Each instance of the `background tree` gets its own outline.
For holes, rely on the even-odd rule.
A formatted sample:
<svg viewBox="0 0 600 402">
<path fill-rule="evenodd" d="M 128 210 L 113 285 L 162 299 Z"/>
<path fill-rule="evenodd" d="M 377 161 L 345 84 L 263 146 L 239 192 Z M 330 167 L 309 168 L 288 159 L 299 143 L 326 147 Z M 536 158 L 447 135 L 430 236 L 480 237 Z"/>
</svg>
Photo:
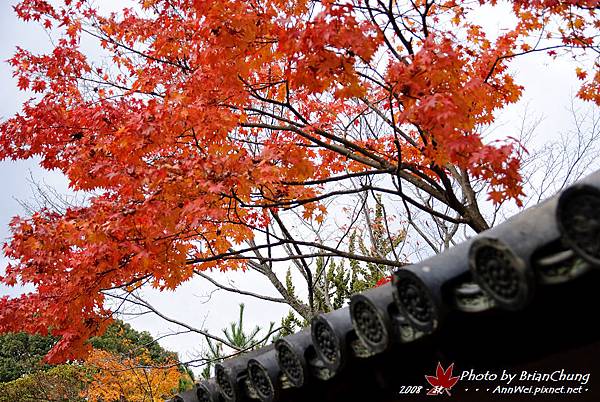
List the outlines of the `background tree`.
<svg viewBox="0 0 600 402">
<path fill-rule="evenodd" d="M 149 354 L 145 351 L 133 357 L 125 357 L 121 355 L 101 350 L 94 350 L 86 360 L 86 367 L 91 370 L 91 380 L 86 385 L 85 394 L 87 399 L 92 401 L 111 402 L 129 401 L 134 402 L 150 401 L 155 402 L 162 402 L 172 396 L 179 390 L 181 375 L 176 361 L 170 360 L 164 361 L 165 367 L 156 367 L 151 360 Z M 192 385 L 188 381 L 188 387 Z"/>
<path fill-rule="evenodd" d="M 23 376 L 12 381 L 0 383 L 0 402 L 12 402 L 16 401 L 25 402 L 82 402 L 86 400 L 82 395 L 86 387 L 86 377 L 85 370 L 82 366 L 75 364 L 63 364 L 51 368 L 47 370 L 39 370 Z"/>
<path fill-rule="evenodd" d="M 183 390 L 191 387 L 194 380 L 194 374 L 185 364 L 181 364 L 177 353 L 166 350 L 146 331 L 138 331 L 132 328 L 131 325 L 120 320 L 115 320 L 101 336 L 93 337 L 89 341 L 95 351 L 90 360 L 85 361 L 87 367 L 92 366 L 96 371 L 88 385 L 92 389 L 87 398 L 99 397 L 97 390 L 103 387 L 102 381 L 110 379 L 112 385 L 106 385 L 110 389 L 115 389 L 117 382 L 124 395 L 129 394 L 128 400 L 132 401 L 139 400 L 143 401 L 161 397 L 169 392 L 173 387 L 172 380 L 177 377 L 178 383 L 174 390 Z M 137 369 L 149 370 L 152 372 L 149 378 L 142 384 L 130 381 L 140 374 Z M 129 390 L 126 385 L 135 386 L 137 390 Z M 111 373 L 103 373 L 102 371 L 110 368 Z M 130 379 L 120 379 L 121 374 Z M 114 368 L 121 365 L 121 372 Z M 162 383 L 161 377 L 167 382 Z M 135 400 L 132 395 L 137 395 Z"/>
<path fill-rule="evenodd" d="M 164 396 L 171 396 L 179 390 L 190 388 L 193 383 L 193 375 L 189 369 L 179 363 L 177 354 L 163 349 L 149 333 L 136 331 L 130 325 L 116 319 L 107 329 L 103 335 L 89 339 L 94 349 L 88 359 L 55 366 L 43 363 L 43 358 L 57 341 L 56 337 L 15 333 L 0 335 L 1 372 L 4 379 L 0 383 L 0 401 L 46 402 L 51 401 L 77 402 L 87 400 L 91 401 L 114 402 L 121 401 L 121 397 L 130 402 L 137 402 L 153 400 L 164 400 Z"/>
<path fill-rule="evenodd" d="M 48 369 L 50 365 L 42 363 L 42 359 L 56 342 L 56 338 L 34 334 L 30 334 L 22 333 L 9 333 L 0 335 L 0 383 L 10 382 L 23 376 L 24 375 Z"/>
<path fill-rule="evenodd" d="M 12 238 L 3 250 L 12 261 L 1 280 L 6 285 L 33 283 L 35 291 L 16 298 L 0 298 L 0 331 L 51 332 L 60 339 L 47 356 L 51 362 L 81 356 L 89 347 L 85 340 L 104 331 L 112 314 L 110 301 L 129 302 L 161 315 L 135 292 L 145 285 L 167 290 L 209 270 L 252 269 L 268 278 L 282 296 L 271 300 L 288 304 L 303 317 L 309 317 L 329 303 L 328 264 L 340 258 L 380 267 L 402 267 L 406 262 L 397 251 L 408 227 L 427 242 L 422 222 L 430 221 L 447 248 L 456 232 L 481 232 L 492 224 L 480 202 L 483 193 L 496 207 L 511 199 L 520 205 L 523 189 L 519 166 L 524 153 L 513 140 L 486 141 L 480 131 L 494 122 L 495 112 L 518 100 L 523 89 L 508 71 L 512 58 L 541 50 L 552 56 L 574 55 L 583 86 L 577 95 L 600 105 L 598 64 L 597 55 L 597 0 L 513 2 L 514 22 L 498 35 L 488 36 L 472 14 L 472 1 L 388 1 L 247 1 L 143 0 L 138 7 L 103 16 L 89 1 L 66 1 L 53 5 L 43 0 L 22 0 L 14 9 L 22 19 L 40 21 L 55 37 L 53 52 L 40 56 L 19 48 L 10 62 L 21 88 L 35 91 L 39 97 L 25 104 L 21 113 L 0 124 L 0 158 L 22 159 L 38 155 L 44 168 L 61 170 L 74 188 L 91 194 L 84 205 L 60 212 L 44 209 L 11 222 Z M 361 217 L 367 218 L 374 203 L 398 207 L 404 222 L 385 227 L 388 246 L 382 249 L 369 233 L 350 250 L 350 242 Z M 307 303 L 299 302 L 275 274 L 275 266 L 289 260 L 306 280 Z M 83 53 L 82 40 L 96 41 L 104 56 L 94 60 Z M 339 225 L 335 218 L 351 197 L 348 225 Z M 206 331 L 178 323 L 207 337 Z"/>
<path fill-rule="evenodd" d="M 131 325 L 120 320 L 115 320 L 101 336 L 91 338 L 90 342 L 93 348 L 128 357 L 135 357 L 141 354 L 146 354 L 151 361 L 155 363 L 160 364 L 170 361 L 170 362 L 178 360 L 176 353 L 165 350 L 147 331 L 138 331 L 132 328 Z"/>
</svg>

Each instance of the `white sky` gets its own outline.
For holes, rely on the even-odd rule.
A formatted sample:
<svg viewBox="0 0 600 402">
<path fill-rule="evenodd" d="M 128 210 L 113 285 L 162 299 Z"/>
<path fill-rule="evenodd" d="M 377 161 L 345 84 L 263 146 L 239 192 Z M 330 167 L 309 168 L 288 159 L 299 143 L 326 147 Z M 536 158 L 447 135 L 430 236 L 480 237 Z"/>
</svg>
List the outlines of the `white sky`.
<svg viewBox="0 0 600 402">
<path fill-rule="evenodd" d="M 526 90 L 522 99 L 517 105 L 510 106 L 500 117 L 496 136 L 515 135 L 520 125 L 520 116 L 525 110 L 526 104 L 528 112 L 537 115 L 542 114 L 544 119 L 538 130 L 537 142 L 541 143 L 570 127 L 571 119 L 567 109 L 579 85 L 574 75 L 574 67 L 568 59 L 552 60 L 541 53 L 520 58 L 514 69 L 519 83 L 525 86 Z M 148 300 L 167 315 L 198 327 L 204 327 L 215 332 L 236 318 L 239 301 L 246 303 L 246 326 L 267 325 L 270 320 L 277 323 L 289 311 L 287 307 L 221 291 L 214 292 L 207 304 L 207 296 L 215 288 L 199 278 L 184 284 L 174 292 L 160 294 L 156 292 L 148 293 Z M 16 199 L 26 200 L 33 196 L 27 181 L 29 170 L 37 181 L 42 181 L 62 191 L 67 189 L 67 182 L 59 173 L 43 171 L 34 160 L 16 162 L 0 161 L 0 239 L 8 238 L 8 223 L 12 216 L 24 213 Z M 16 1 L 0 1 L 0 59 L 4 61 L 13 55 L 16 44 L 31 50 L 48 49 L 49 42 L 45 32 L 35 23 L 26 24 L 16 19 L 11 7 Z M 27 96 L 19 92 L 7 63 L 0 63 L 0 84 L 4 94 L 0 99 L 0 119 L 6 119 L 19 110 L 21 104 Z M 269 284 L 255 273 L 235 273 L 219 274 L 220 278 L 228 278 L 239 287 L 268 295 L 277 296 Z M 200 350 L 201 338 L 197 336 L 180 336 L 163 339 L 160 343 L 168 349 L 179 352 L 183 361 L 189 358 L 189 353 Z M 155 337 L 178 328 L 150 316 L 143 316 L 130 321 L 136 329 L 150 331 Z M 0 287 L 0 295 L 15 295 L 23 290 Z M 497 22 L 488 16 L 485 23 L 496 27 Z M 0 254 L 0 270 L 5 266 L 6 260 Z M 114 1 L 110 2 L 102 1 L 103 6 L 123 3 Z M 497 14 L 491 13 L 500 21 L 505 19 Z"/>
</svg>

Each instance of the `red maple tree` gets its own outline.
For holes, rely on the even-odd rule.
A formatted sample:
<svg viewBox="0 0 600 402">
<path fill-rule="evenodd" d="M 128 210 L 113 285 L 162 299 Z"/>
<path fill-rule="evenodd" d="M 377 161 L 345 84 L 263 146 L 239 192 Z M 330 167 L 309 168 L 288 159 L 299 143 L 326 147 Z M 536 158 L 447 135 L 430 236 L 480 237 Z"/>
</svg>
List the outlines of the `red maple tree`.
<svg viewBox="0 0 600 402">
<path fill-rule="evenodd" d="M 545 51 L 554 56 L 595 48 L 598 1 L 513 1 L 516 24 L 493 40 L 470 17 L 472 2 L 419 0 L 410 2 L 271 0 L 267 1 L 139 0 L 139 6 L 104 16 L 87 0 L 24 0 L 14 7 L 20 19 L 40 21 L 56 38 L 52 52 L 38 55 L 19 47 L 10 61 L 20 88 L 38 94 L 18 114 L 0 124 L 0 158 L 23 159 L 38 155 L 44 168 L 64 172 L 72 189 L 92 193 L 86 204 L 61 211 L 42 209 L 27 218 L 14 218 L 11 224 L 12 236 L 3 251 L 12 260 L 1 280 L 5 285 L 32 284 L 36 290 L 16 298 L 0 298 L 0 331 L 52 332 L 62 338 L 47 357 L 53 361 L 80 356 L 86 349 L 85 340 L 104 329 L 112 312 L 106 308 L 105 291 L 117 288 L 134 289 L 147 282 L 160 289 L 173 289 L 202 269 L 241 269 L 262 250 L 261 261 L 276 260 L 269 252 L 275 246 L 315 247 L 321 255 L 346 257 L 398 266 L 398 261 L 362 256 L 305 240 L 290 231 L 279 213 L 295 209 L 306 222 L 322 223 L 327 211 L 326 201 L 333 197 L 368 192 L 388 194 L 441 220 L 466 225 L 476 232 L 489 227 L 477 205 L 472 181 L 485 182 L 490 199 L 497 203 L 522 196 L 518 149 L 512 141 L 485 143 L 477 129 L 494 121 L 494 112 L 519 99 L 522 88 L 508 71 L 509 62 L 521 54 Z M 600 104 L 598 61 L 578 66 L 577 75 L 583 82 L 579 96 Z M 358 187 L 342 186 L 348 179 L 386 177 L 383 185 L 370 180 Z M 97 60 L 85 52 L 82 40 L 100 45 Z M 408 189 L 419 191 L 429 202 L 416 200 Z M 270 223 L 280 228 L 278 234 L 269 231 Z M 542 27 L 549 36 L 539 40 Z"/>
</svg>

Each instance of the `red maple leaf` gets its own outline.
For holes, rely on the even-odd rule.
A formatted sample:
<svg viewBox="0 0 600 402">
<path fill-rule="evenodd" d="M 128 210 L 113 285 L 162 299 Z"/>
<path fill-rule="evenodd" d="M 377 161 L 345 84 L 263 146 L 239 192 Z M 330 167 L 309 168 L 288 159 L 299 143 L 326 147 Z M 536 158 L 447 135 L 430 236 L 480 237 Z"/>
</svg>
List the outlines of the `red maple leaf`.
<svg viewBox="0 0 600 402">
<path fill-rule="evenodd" d="M 450 396 L 450 389 L 458 382 L 459 376 L 452 376 L 452 374 L 454 363 L 452 363 L 445 371 L 439 362 L 438 362 L 435 376 L 431 376 L 427 375 L 425 376 L 427 380 L 432 387 L 426 395 L 438 395 L 445 391 Z"/>
</svg>

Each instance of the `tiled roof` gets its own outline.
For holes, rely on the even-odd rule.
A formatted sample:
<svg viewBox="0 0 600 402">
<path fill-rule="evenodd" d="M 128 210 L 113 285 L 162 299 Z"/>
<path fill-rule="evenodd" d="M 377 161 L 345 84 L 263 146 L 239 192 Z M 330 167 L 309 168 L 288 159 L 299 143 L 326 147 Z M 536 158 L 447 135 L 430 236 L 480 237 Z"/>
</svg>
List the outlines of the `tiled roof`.
<svg viewBox="0 0 600 402">
<path fill-rule="evenodd" d="M 177 396 L 175 400 L 190 402 L 204 402 L 258 400 L 266 402 L 304 400 L 313 401 L 354 400 L 351 395 L 361 382 L 375 390 L 392 377 L 400 384 L 420 379 L 432 369 L 431 364 L 441 359 L 463 361 L 465 365 L 485 366 L 485 361 L 519 366 L 575 344 L 582 347 L 600 338 L 600 331 L 589 323 L 590 306 L 598 305 L 597 286 L 600 280 L 600 220 L 600 172 L 596 172 L 549 199 L 443 253 L 396 271 L 392 283 L 351 296 L 350 306 L 314 317 L 311 327 L 277 341 L 274 345 L 224 361 L 216 366 L 216 378 L 201 382 L 192 390 Z M 482 343 L 487 355 L 481 357 Z M 565 328 L 576 328 L 567 333 Z"/>
</svg>

